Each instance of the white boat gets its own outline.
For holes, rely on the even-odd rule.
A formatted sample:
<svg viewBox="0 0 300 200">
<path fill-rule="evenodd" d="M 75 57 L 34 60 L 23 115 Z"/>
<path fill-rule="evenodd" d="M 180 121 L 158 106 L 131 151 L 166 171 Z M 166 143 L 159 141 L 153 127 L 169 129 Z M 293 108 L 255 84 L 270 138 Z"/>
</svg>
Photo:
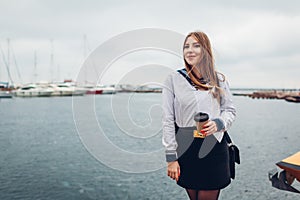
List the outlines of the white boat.
<svg viewBox="0 0 300 200">
<path fill-rule="evenodd" d="M 99 86 L 89 85 L 84 85 L 83 87 L 86 91 L 85 93 L 88 95 L 93 95 L 91 94 L 97 95 L 102 94 L 102 88 L 97 87 Z"/>
<path fill-rule="evenodd" d="M 82 89 L 78 87 L 75 86 L 77 85 L 68 82 L 64 82 L 62 83 L 50 84 L 49 86 L 53 91 L 51 95 L 52 96 L 77 96 L 84 95 L 86 91 L 85 89 Z"/>
<path fill-rule="evenodd" d="M 87 94 L 114 94 L 116 93 L 116 89 L 114 87 L 108 86 L 98 85 L 94 87 L 92 87 L 86 86 L 87 90 L 88 89 L 86 93 Z"/>
<path fill-rule="evenodd" d="M 107 86 L 101 87 L 102 89 L 102 94 L 115 94 L 116 93 L 116 89 L 113 87 Z"/>
<path fill-rule="evenodd" d="M 0 98 L 12 98 L 12 95 L 10 91 L 6 91 L 0 90 Z"/>
<path fill-rule="evenodd" d="M 86 89 L 81 87 L 75 86 L 74 85 L 74 89 L 73 96 L 81 96 L 86 94 Z"/>
<path fill-rule="evenodd" d="M 42 85 L 32 84 L 28 84 L 18 89 L 13 91 L 13 94 L 18 97 L 46 97 L 51 96 L 51 95 L 53 91 L 52 89 L 47 87 L 48 86 Z"/>
<path fill-rule="evenodd" d="M 50 88 L 54 91 L 51 94 L 51 96 L 72 96 L 73 92 L 73 90 L 68 86 L 64 84 L 50 84 L 49 87 Z"/>
<path fill-rule="evenodd" d="M 0 82 L 0 98 L 12 98 L 11 90 L 12 89 L 8 88 L 8 82 Z"/>
</svg>

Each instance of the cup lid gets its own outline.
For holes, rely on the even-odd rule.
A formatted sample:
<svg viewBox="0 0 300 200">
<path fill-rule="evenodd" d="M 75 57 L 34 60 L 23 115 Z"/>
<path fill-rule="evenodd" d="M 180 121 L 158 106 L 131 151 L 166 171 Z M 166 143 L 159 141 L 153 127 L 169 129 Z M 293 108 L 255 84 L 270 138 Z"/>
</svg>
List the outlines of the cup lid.
<svg viewBox="0 0 300 200">
<path fill-rule="evenodd" d="M 209 115 L 206 113 L 200 112 L 196 114 L 195 113 L 194 120 L 197 122 L 203 122 L 208 120 L 209 119 Z"/>
</svg>

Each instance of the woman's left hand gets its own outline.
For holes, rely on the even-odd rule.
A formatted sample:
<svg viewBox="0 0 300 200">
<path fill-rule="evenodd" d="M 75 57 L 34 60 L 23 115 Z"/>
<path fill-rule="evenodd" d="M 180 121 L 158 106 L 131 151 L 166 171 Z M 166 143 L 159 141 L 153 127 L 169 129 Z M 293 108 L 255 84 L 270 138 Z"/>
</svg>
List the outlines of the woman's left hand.
<svg viewBox="0 0 300 200">
<path fill-rule="evenodd" d="M 206 135 L 207 136 L 214 134 L 216 131 L 217 133 L 217 125 L 215 121 L 213 121 L 209 120 L 203 127 L 203 130 L 202 128 L 201 133 Z"/>
</svg>

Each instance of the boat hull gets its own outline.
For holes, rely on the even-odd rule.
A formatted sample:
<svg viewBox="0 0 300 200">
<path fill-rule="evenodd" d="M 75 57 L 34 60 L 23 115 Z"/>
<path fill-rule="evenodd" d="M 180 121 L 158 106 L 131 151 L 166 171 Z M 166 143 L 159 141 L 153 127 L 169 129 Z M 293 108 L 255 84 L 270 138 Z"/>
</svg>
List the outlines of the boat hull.
<svg viewBox="0 0 300 200">
<path fill-rule="evenodd" d="M 50 91 L 41 92 L 37 91 L 19 91 L 15 93 L 15 96 L 20 97 L 47 97 L 51 96 L 52 92 Z"/>
<path fill-rule="evenodd" d="M 8 92 L 1 92 L 0 94 L 0 98 L 12 98 L 12 94 Z"/>
</svg>

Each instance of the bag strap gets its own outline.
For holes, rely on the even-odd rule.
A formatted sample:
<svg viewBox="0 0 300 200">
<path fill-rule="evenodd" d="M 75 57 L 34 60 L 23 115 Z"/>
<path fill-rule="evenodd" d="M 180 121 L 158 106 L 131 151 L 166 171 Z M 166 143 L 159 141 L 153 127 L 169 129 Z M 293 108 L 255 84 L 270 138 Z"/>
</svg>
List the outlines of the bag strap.
<svg viewBox="0 0 300 200">
<path fill-rule="evenodd" d="M 226 138 L 227 143 L 231 144 L 232 142 L 232 141 L 227 131 L 225 131 L 224 134 L 225 140 Z"/>
<path fill-rule="evenodd" d="M 187 73 L 186 69 L 182 68 L 184 69 L 180 69 L 176 71 L 181 74 L 192 86 L 196 86 L 195 85 L 189 77 Z"/>
</svg>

